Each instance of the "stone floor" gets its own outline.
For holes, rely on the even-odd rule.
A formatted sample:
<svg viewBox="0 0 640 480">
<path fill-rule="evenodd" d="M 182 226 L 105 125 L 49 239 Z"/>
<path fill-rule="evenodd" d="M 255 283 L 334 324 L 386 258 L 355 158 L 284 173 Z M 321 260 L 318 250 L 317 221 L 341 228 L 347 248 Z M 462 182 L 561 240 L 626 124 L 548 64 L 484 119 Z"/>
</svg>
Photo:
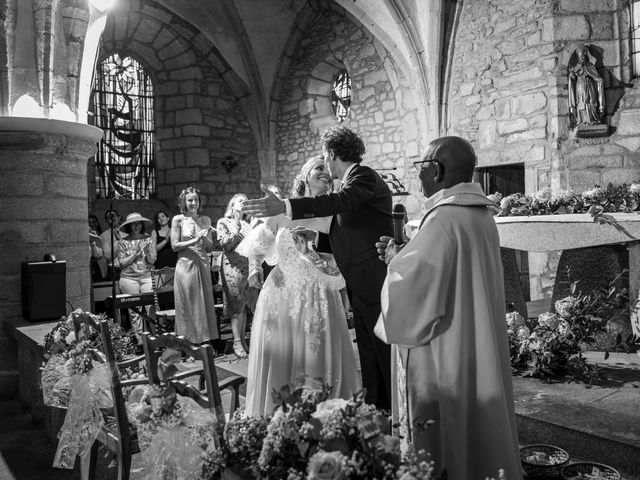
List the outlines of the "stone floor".
<svg viewBox="0 0 640 480">
<path fill-rule="evenodd" d="M 591 352 L 587 354 L 591 362 L 597 362 L 608 373 L 609 381 L 602 386 L 590 387 L 576 383 L 547 383 L 534 379 L 514 378 L 515 401 L 520 439 L 522 444 L 539 443 L 553 444 L 564 448 L 574 460 L 587 459 L 612 465 L 620 470 L 625 480 L 640 480 L 640 383 L 640 357 L 633 355 L 613 354 L 605 361 L 602 353 Z M 59 470 L 51 468 L 55 448 L 41 429 L 32 424 L 30 416 L 23 414 L 15 403 L 0 404 L 0 480 L 76 480 L 80 478 L 79 467 L 72 471 Z M 248 361 L 237 359 L 233 354 L 216 358 L 220 378 L 232 372 L 246 377 Z M 102 459 L 102 479 L 115 478 L 111 458 Z M 132 480 L 141 480 L 143 471 L 139 455 L 135 455 L 132 467 Z"/>
</svg>

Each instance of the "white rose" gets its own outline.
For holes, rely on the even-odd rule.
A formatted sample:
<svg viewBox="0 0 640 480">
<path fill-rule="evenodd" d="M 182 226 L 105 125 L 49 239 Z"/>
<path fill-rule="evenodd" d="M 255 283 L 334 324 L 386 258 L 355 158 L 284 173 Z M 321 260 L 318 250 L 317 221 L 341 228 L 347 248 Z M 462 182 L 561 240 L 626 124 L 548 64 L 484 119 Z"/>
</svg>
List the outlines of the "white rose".
<svg viewBox="0 0 640 480">
<path fill-rule="evenodd" d="M 530 334 L 530 332 L 529 328 L 525 326 L 522 326 L 517 329 L 517 334 L 519 339 L 520 338 L 522 340 L 528 338 Z"/>
<path fill-rule="evenodd" d="M 506 320 L 508 329 L 516 331 L 520 326 L 521 327 L 526 325 L 525 319 L 517 312 L 510 312 L 506 314 Z"/>
<path fill-rule="evenodd" d="M 74 330 L 71 330 L 67 336 L 65 337 L 65 341 L 67 345 L 70 345 L 76 342 L 76 336 Z"/>
<path fill-rule="evenodd" d="M 557 315 L 553 313 L 547 312 L 539 315 L 538 320 L 538 324 L 541 326 L 545 326 L 553 330 L 557 330 L 559 323 L 559 319 Z"/>
<path fill-rule="evenodd" d="M 576 303 L 576 298 L 572 296 L 569 296 L 555 302 L 554 306 L 557 314 L 562 317 L 566 318 L 570 315 L 572 310 Z"/>
<path fill-rule="evenodd" d="M 309 480 L 340 480 L 345 477 L 345 473 L 343 469 L 341 452 L 336 451 L 332 452 L 318 451 L 309 460 L 307 471 Z"/>
<path fill-rule="evenodd" d="M 640 183 L 633 182 L 629 187 L 629 191 L 632 193 L 640 193 Z"/>
<path fill-rule="evenodd" d="M 342 410 L 345 408 L 349 401 L 339 398 L 335 399 L 330 399 L 320 403 L 316 407 L 316 411 L 312 413 L 312 417 L 317 419 L 324 423 L 335 411 Z"/>
<path fill-rule="evenodd" d="M 565 320 L 564 319 L 560 319 L 558 325 L 558 330 L 561 335 L 566 335 L 571 332 L 570 331 L 570 327 L 569 323 Z"/>
</svg>

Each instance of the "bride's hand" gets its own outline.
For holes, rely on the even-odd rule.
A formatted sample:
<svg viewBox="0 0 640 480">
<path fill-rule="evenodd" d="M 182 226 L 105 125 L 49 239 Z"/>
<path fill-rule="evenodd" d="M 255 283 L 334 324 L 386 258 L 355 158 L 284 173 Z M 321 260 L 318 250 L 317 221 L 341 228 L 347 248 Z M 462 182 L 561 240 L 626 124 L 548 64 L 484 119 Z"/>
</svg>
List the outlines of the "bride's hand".
<svg viewBox="0 0 640 480">
<path fill-rule="evenodd" d="M 262 271 L 260 270 L 259 270 L 255 272 L 248 278 L 248 284 L 251 288 L 252 287 L 260 289 L 263 287 L 264 281 L 264 276 Z"/>
<path fill-rule="evenodd" d="M 316 231 L 302 226 L 298 226 L 291 229 L 291 231 L 294 236 L 298 236 L 304 238 L 307 242 L 315 240 L 317 233 Z"/>
<path fill-rule="evenodd" d="M 293 234 L 293 238 L 294 244 L 295 246 L 298 251 L 304 254 L 308 252 L 309 251 L 307 239 L 303 236 L 301 235 Z"/>
</svg>

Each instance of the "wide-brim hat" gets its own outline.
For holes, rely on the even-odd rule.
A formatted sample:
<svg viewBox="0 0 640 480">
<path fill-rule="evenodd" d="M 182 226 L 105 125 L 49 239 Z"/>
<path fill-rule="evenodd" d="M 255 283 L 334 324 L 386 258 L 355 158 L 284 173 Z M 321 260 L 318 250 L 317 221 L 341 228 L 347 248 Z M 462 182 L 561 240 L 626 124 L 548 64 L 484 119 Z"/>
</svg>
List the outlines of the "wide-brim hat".
<svg viewBox="0 0 640 480">
<path fill-rule="evenodd" d="M 125 226 L 136 222 L 142 222 L 146 227 L 150 227 L 154 224 L 152 221 L 144 217 L 138 212 L 133 212 L 127 216 L 125 221 L 119 226 L 118 230 L 125 232 L 124 229 Z"/>
</svg>

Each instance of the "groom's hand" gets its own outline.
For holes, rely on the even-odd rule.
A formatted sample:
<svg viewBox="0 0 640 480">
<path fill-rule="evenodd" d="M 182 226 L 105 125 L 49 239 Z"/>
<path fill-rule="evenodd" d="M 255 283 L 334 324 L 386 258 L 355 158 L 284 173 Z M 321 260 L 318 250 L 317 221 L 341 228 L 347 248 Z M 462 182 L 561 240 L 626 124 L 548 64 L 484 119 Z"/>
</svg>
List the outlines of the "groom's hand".
<svg viewBox="0 0 640 480">
<path fill-rule="evenodd" d="M 252 217 L 260 218 L 265 217 L 270 217 L 285 213 L 286 209 L 284 201 L 280 199 L 270 190 L 265 185 L 261 185 L 261 189 L 267 195 L 259 199 L 250 200 L 246 200 L 243 205 L 242 209 L 244 213 Z"/>
</svg>

